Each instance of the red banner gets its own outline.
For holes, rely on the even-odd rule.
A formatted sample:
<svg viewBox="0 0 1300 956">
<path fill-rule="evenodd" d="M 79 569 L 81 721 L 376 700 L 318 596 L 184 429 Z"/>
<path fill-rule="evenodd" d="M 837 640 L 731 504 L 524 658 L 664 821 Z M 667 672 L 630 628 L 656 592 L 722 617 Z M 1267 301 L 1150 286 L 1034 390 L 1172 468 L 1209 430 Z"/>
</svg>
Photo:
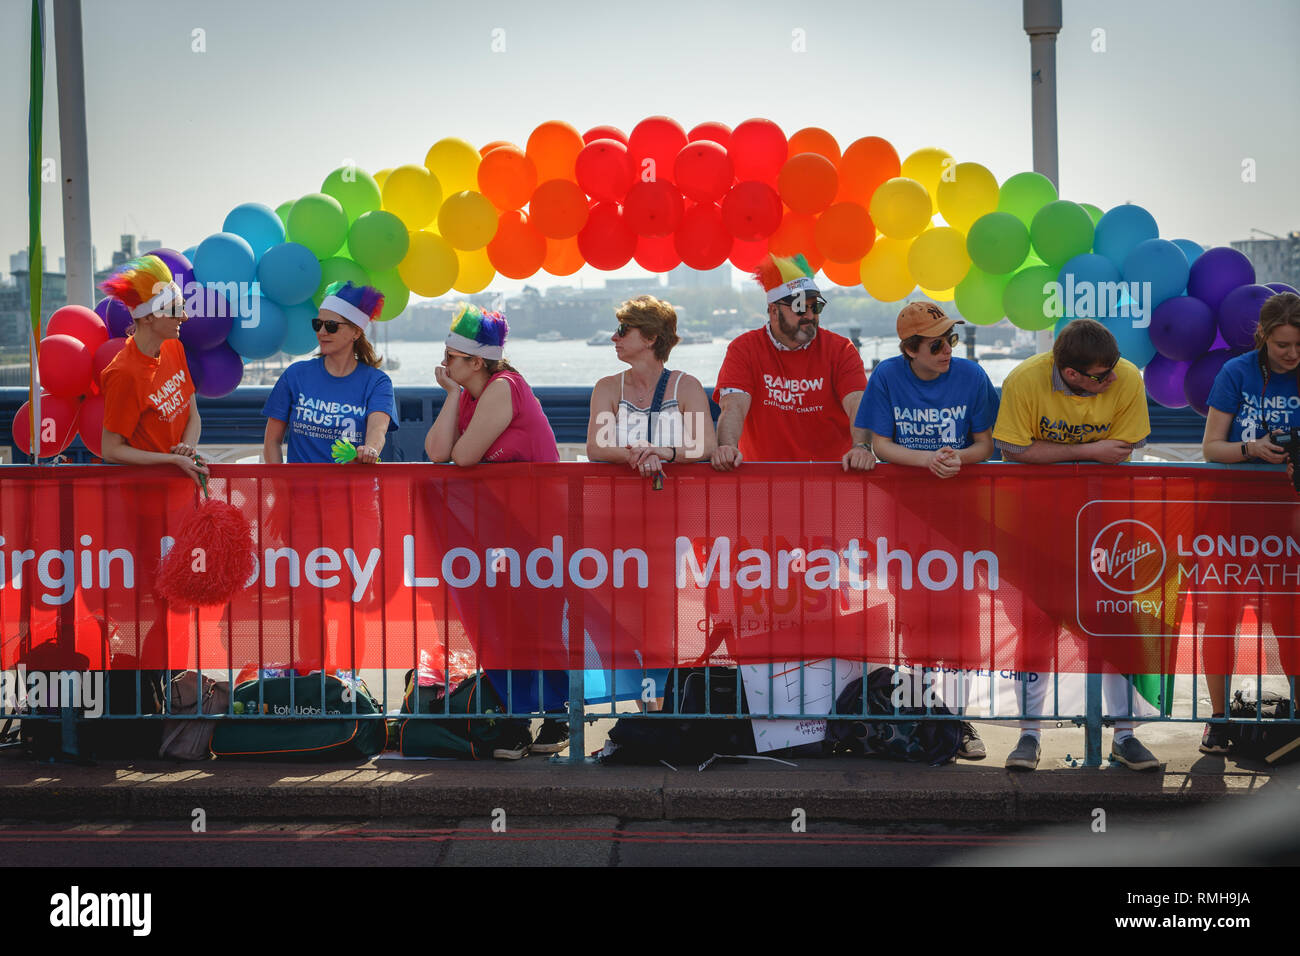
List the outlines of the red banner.
<svg viewBox="0 0 1300 956">
<path fill-rule="evenodd" d="M 153 593 L 158 558 L 197 499 L 192 485 L 169 470 L 119 467 L 5 468 L 0 483 L 0 665 L 11 667 L 35 646 L 63 634 L 62 649 L 86 655 L 89 667 L 413 667 L 424 651 L 434 663 L 453 657 L 493 668 L 656 668 L 700 661 L 749 663 L 837 658 L 1033 671 L 1138 673 L 1299 672 L 1300 506 L 1281 472 L 1168 466 L 976 466 L 945 482 L 919 470 L 887 466 L 865 475 L 830 465 L 753 465 L 725 475 L 700 465 L 671 468 L 662 490 L 616 466 L 563 465 L 216 466 L 212 494 L 239 507 L 255 530 L 257 569 L 229 605 L 191 610 L 168 607 Z"/>
</svg>

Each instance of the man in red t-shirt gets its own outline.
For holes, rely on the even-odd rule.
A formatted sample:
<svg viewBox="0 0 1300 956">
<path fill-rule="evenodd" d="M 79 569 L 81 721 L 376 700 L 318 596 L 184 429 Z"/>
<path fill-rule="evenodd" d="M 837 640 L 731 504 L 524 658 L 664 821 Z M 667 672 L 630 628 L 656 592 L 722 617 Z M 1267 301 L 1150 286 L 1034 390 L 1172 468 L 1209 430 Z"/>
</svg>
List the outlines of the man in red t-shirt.
<svg viewBox="0 0 1300 956">
<path fill-rule="evenodd" d="M 739 336 L 729 345 L 713 396 L 721 407 L 712 465 L 718 471 L 731 471 L 747 459 L 766 461 L 840 461 L 846 469 L 869 470 L 877 462 L 864 433 L 850 427 L 867 383 L 864 366 L 854 345 L 844 337 L 819 328 L 819 315 L 826 303 L 820 296 L 811 269 L 802 254 L 789 259 L 767 256 L 754 275 L 767 294 L 769 324 Z"/>
</svg>

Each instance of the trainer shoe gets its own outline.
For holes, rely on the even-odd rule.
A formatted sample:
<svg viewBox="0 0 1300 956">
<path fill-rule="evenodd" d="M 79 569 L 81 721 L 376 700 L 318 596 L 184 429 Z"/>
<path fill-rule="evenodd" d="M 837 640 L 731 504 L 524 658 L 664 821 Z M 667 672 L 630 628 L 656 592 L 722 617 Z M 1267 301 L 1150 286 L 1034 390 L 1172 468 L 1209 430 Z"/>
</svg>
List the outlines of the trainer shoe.
<svg viewBox="0 0 1300 956">
<path fill-rule="evenodd" d="M 1016 747 L 1008 756 L 1005 765 L 1007 769 L 1035 770 L 1039 761 L 1041 748 L 1039 740 L 1030 734 L 1022 734 Z"/>
<path fill-rule="evenodd" d="M 1228 744 L 1229 738 L 1227 725 L 1207 723 L 1204 728 L 1202 740 L 1199 751 L 1206 754 L 1227 754 L 1229 749 Z"/>
<path fill-rule="evenodd" d="M 539 754 L 552 754 L 559 753 L 567 749 L 570 733 L 567 722 L 555 719 L 545 719 L 542 723 L 540 730 L 531 747 L 531 752 Z"/>
<path fill-rule="evenodd" d="M 1131 769 L 1140 771 L 1154 769 L 1160 767 L 1160 761 L 1135 736 L 1131 735 L 1120 742 L 1112 742 L 1111 757 Z"/>
<path fill-rule="evenodd" d="M 494 759 L 511 760 L 517 760 L 529 754 L 532 737 L 526 725 L 522 726 L 512 724 L 501 737 L 493 751 Z"/>
<path fill-rule="evenodd" d="M 961 743 L 956 755 L 960 758 L 970 760 L 981 760 L 986 758 L 987 754 L 985 745 L 970 722 L 961 722 Z"/>
</svg>

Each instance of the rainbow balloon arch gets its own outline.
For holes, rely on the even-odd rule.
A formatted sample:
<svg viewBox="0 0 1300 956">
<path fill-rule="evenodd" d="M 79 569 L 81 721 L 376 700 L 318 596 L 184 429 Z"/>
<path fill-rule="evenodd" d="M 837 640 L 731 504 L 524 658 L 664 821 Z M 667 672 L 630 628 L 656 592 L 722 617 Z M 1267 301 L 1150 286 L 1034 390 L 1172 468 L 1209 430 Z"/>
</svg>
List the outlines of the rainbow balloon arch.
<svg viewBox="0 0 1300 956">
<path fill-rule="evenodd" d="M 654 274 L 686 265 L 705 271 L 728 263 L 748 272 L 764 255 L 801 253 L 831 282 L 892 303 L 915 292 L 955 306 L 965 320 L 983 326 L 1007 317 L 1022 330 L 1050 329 L 1078 317 L 1098 318 L 1114 332 L 1124 356 L 1142 368 L 1151 398 L 1171 408 L 1190 405 L 1203 415 L 1213 379 L 1226 359 L 1251 348 L 1261 302 L 1290 285 L 1260 285 L 1249 259 L 1234 249 L 1160 238 L 1155 217 L 1138 205 L 1109 209 L 1061 199 L 1050 179 L 1024 171 L 999 182 L 988 169 L 931 146 L 901 158 L 890 142 L 876 136 L 859 138 L 842 150 L 832 135 L 816 127 L 786 135 L 772 120 L 750 119 L 733 128 L 707 121 L 688 131 L 667 116 L 641 120 L 629 134 L 607 125 L 580 132 L 565 121 L 544 122 L 531 132 L 524 148 L 499 140 L 477 149 L 461 138 L 440 139 L 419 163 L 369 173 L 350 165 L 326 175 L 320 190 L 272 208 L 251 202 L 232 209 L 219 231 L 183 253 L 159 249 L 188 296 L 181 335 L 199 395 L 219 398 L 239 386 L 245 360 L 310 353 L 317 343 L 309 325 L 330 282 L 351 281 L 376 286 L 386 294 L 385 321 L 402 313 L 411 293 L 425 297 L 484 291 L 497 274 L 520 281 L 541 271 L 562 278 L 587 265 L 610 272 L 634 262 Z M 40 455 L 58 454 L 79 431 L 96 454 L 103 414 L 98 374 L 124 342 L 130 315 L 122 303 L 106 298 L 93 311 L 72 305 L 54 315 L 41 349 L 41 379 L 57 428 L 42 429 Z M 20 448 L 31 448 L 25 405 L 13 427 Z"/>
</svg>

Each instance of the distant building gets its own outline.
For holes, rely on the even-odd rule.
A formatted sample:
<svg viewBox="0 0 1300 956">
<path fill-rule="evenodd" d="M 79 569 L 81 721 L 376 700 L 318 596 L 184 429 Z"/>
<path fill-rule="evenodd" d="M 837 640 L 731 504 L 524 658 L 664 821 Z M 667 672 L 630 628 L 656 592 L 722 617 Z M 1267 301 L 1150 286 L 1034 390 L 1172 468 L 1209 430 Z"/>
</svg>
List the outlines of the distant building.
<svg viewBox="0 0 1300 956">
<path fill-rule="evenodd" d="M 1245 254 L 1255 268 L 1257 281 L 1262 284 L 1272 282 L 1282 282 L 1300 289 L 1300 231 L 1292 231 L 1286 237 L 1273 239 L 1251 239 L 1231 242 L 1231 247 Z"/>
<path fill-rule="evenodd" d="M 715 269 L 704 271 L 695 270 L 685 265 L 680 265 L 668 273 L 668 288 L 702 288 L 729 287 L 731 283 L 731 263 L 725 263 Z"/>
</svg>

